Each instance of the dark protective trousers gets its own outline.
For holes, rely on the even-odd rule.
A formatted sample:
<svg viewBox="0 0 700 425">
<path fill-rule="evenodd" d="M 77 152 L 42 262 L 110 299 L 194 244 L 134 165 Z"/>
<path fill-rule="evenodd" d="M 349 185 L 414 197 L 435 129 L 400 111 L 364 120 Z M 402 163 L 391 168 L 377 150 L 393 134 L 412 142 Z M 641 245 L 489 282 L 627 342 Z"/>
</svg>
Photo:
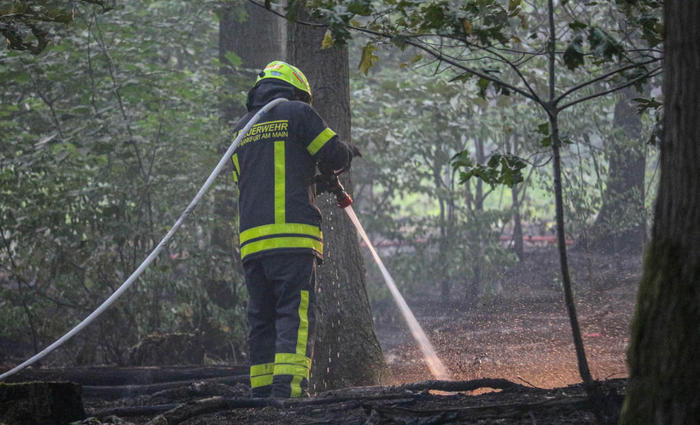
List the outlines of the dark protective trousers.
<svg viewBox="0 0 700 425">
<path fill-rule="evenodd" d="M 248 322 L 249 326 L 248 341 L 250 356 L 250 380 L 253 397 L 299 397 L 307 392 L 315 329 L 315 318 L 313 308 L 314 293 L 316 282 L 316 258 L 312 253 L 298 254 L 288 254 L 269 255 L 244 262 L 245 278 L 249 297 L 248 306 Z"/>
</svg>

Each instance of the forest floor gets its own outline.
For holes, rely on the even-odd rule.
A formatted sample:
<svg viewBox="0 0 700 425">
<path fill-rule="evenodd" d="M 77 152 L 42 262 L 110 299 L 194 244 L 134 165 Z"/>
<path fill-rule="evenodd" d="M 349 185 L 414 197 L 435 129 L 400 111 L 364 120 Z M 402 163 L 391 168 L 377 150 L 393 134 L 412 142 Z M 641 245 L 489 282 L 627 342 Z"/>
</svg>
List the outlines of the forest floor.
<svg viewBox="0 0 700 425">
<path fill-rule="evenodd" d="M 463 292 L 457 294 L 460 288 L 453 288 L 454 301 L 439 300 L 434 297 L 407 300 L 418 320 L 432 340 L 438 355 L 457 380 L 468 380 L 486 377 L 496 377 L 542 388 L 556 388 L 580 382 L 570 324 L 563 297 L 557 252 L 550 249 L 527 253 L 523 262 L 492 281 L 483 283 L 493 295 L 482 297 L 478 303 L 465 305 Z M 569 259 L 578 316 L 590 369 L 595 380 L 627 377 L 625 358 L 637 289 L 641 274 L 641 257 L 589 254 L 573 250 Z M 432 379 L 417 347 L 398 313 L 388 315 L 389 319 L 375 319 L 376 327 L 391 373 L 390 383 L 397 384 Z"/>
<path fill-rule="evenodd" d="M 433 379 L 398 312 L 389 304 L 374 305 L 384 313 L 375 317 L 376 329 L 391 373 L 384 386 L 339 390 L 288 402 L 247 398 L 247 387 L 239 381 L 192 384 L 182 389 L 109 401 L 84 398 L 87 413 L 101 418 L 84 424 L 112 423 L 117 424 L 346 424 L 367 425 L 414 424 L 520 424 L 555 425 L 596 423 L 580 382 L 569 322 L 560 285 L 558 258 L 555 249 L 541 249 L 527 254 L 523 262 L 484 284 L 491 295 L 480 297 L 477 303 L 462 303 L 463 296 L 455 287 L 453 300 L 443 300 L 435 296 L 406 300 L 435 346 L 436 351 L 460 386 L 448 388 L 422 381 Z M 625 353 L 641 268 L 640 257 L 589 254 L 573 250 L 569 258 L 579 317 L 588 361 L 594 379 L 603 381 L 602 389 L 615 409 L 619 409 L 626 381 Z M 166 412 L 177 405 L 194 399 L 204 399 Z M 138 413 L 139 406 L 156 406 L 154 410 Z M 218 395 L 224 398 L 206 398 Z"/>
</svg>

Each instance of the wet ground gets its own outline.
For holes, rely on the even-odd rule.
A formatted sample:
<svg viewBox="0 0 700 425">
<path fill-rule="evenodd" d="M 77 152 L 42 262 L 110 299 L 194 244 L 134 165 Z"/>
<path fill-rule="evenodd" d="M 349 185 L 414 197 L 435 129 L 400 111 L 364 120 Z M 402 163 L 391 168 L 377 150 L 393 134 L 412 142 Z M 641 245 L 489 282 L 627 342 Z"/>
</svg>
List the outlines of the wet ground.
<svg viewBox="0 0 700 425">
<path fill-rule="evenodd" d="M 524 262 L 483 286 L 493 292 L 476 303 L 463 303 L 464 295 L 458 288 L 452 288 L 454 298 L 446 301 L 433 299 L 408 299 L 409 304 L 432 341 L 439 356 L 450 370 L 454 379 L 467 380 L 488 377 L 497 377 L 542 388 L 560 387 L 580 382 L 569 319 L 565 306 L 559 276 L 558 258 L 554 249 L 526 254 Z M 577 310 L 589 366 L 595 380 L 627 377 L 625 356 L 641 267 L 641 259 L 628 256 L 607 256 L 573 252 L 570 261 Z M 397 313 L 376 319 L 377 331 L 392 373 L 391 384 L 397 384 L 432 379 L 415 344 Z"/>
</svg>

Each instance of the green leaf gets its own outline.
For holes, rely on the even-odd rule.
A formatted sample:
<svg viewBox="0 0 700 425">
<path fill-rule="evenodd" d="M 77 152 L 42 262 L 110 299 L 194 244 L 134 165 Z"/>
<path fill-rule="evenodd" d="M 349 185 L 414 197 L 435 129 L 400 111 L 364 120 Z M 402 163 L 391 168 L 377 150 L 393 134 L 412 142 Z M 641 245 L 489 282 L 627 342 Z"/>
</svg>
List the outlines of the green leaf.
<svg viewBox="0 0 700 425">
<path fill-rule="evenodd" d="M 462 22 L 462 26 L 465 32 L 465 34 L 469 35 L 473 33 L 474 29 L 473 25 L 471 21 L 467 19 L 463 19 Z"/>
<path fill-rule="evenodd" d="M 644 112 L 649 109 L 659 110 L 663 105 L 663 104 L 657 101 L 654 97 L 646 98 L 639 97 L 632 99 L 637 105 L 637 109 L 640 114 Z"/>
<path fill-rule="evenodd" d="M 524 160 L 514 155 L 504 155 L 497 153 L 491 156 L 486 165 L 481 164 L 477 164 L 469 157 L 469 153 L 465 150 L 452 157 L 451 164 L 454 170 L 459 173 L 460 179 L 460 183 L 464 184 L 473 177 L 480 179 L 491 186 L 504 185 L 511 187 L 523 181 L 522 171 L 527 165 Z"/>
<path fill-rule="evenodd" d="M 242 63 L 242 59 L 236 54 L 232 51 L 227 51 L 224 55 L 225 59 L 234 67 L 239 67 Z"/>
<path fill-rule="evenodd" d="M 469 155 L 469 150 L 464 150 L 452 156 L 452 162 L 453 168 L 466 168 L 471 167 L 475 164 Z"/>
<path fill-rule="evenodd" d="M 366 76 L 370 68 L 378 62 L 379 57 L 373 54 L 376 49 L 376 45 L 369 41 L 363 48 L 362 55 L 360 63 L 358 67 Z"/>
<path fill-rule="evenodd" d="M 537 126 L 537 132 L 544 135 L 549 135 L 550 131 L 549 130 L 549 124 L 550 123 L 546 122 L 541 124 Z"/>
<path fill-rule="evenodd" d="M 618 56 L 622 54 L 623 49 L 618 41 L 606 32 L 597 27 L 591 27 L 589 30 L 588 40 L 590 44 L 592 52 L 595 56 L 606 59 L 610 59 L 614 56 Z"/>
<path fill-rule="evenodd" d="M 564 62 L 568 69 L 573 70 L 578 67 L 584 65 L 583 38 L 581 35 L 577 35 L 569 44 L 564 52 L 563 57 Z"/>
<path fill-rule="evenodd" d="M 491 81 L 485 78 L 480 78 L 477 83 L 477 85 L 479 89 L 479 96 L 484 99 L 486 95 L 486 91 L 491 82 Z"/>
<path fill-rule="evenodd" d="M 328 29 L 325 33 L 322 41 L 321 50 L 333 47 L 334 43 L 333 37 L 330 29 Z"/>
<path fill-rule="evenodd" d="M 422 55 L 418 54 L 416 54 L 409 62 L 405 63 L 401 63 L 400 66 L 401 69 L 405 68 L 416 63 L 422 59 Z"/>
<path fill-rule="evenodd" d="M 588 26 L 587 24 L 577 20 L 574 21 L 568 24 L 571 29 L 576 32 L 578 32 L 586 29 Z"/>
<path fill-rule="evenodd" d="M 403 51 L 407 48 L 408 44 L 408 42 L 407 44 L 408 38 L 404 36 L 398 35 L 397 36 L 393 36 L 391 39 L 392 44 L 393 44 Z"/>
<path fill-rule="evenodd" d="M 354 0 L 349 3 L 347 7 L 349 12 L 362 16 L 369 16 L 372 12 L 372 5 L 370 0 Z"/>
</svg>

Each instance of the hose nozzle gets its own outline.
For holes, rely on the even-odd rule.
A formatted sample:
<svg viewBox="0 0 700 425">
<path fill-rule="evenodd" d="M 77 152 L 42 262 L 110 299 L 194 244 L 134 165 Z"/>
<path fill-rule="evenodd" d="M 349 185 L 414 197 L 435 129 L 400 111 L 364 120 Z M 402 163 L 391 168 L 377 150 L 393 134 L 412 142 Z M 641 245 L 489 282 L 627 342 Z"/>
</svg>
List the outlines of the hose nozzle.
<svg viewBox="0 0 700 425">
<path fill-rule="evenodd" d="M 336 197 L 337 205 L 339 208 L 344 209 L 352 205 L 353 201 L 349 194 L 343 190 L 342 185 L 340 190 L 335 192 L 334 193 Z"/>
<path fill-rule="evenodd" d="M 317 193 L 328 192 L 334 194 L 339 208 L 344 209 L 353 204 L 353 201 L 340 182 L 337 174 L 332 174 L 330 175 L 319 175 L 315 177 L 315 180 Z"/>
</svg>

